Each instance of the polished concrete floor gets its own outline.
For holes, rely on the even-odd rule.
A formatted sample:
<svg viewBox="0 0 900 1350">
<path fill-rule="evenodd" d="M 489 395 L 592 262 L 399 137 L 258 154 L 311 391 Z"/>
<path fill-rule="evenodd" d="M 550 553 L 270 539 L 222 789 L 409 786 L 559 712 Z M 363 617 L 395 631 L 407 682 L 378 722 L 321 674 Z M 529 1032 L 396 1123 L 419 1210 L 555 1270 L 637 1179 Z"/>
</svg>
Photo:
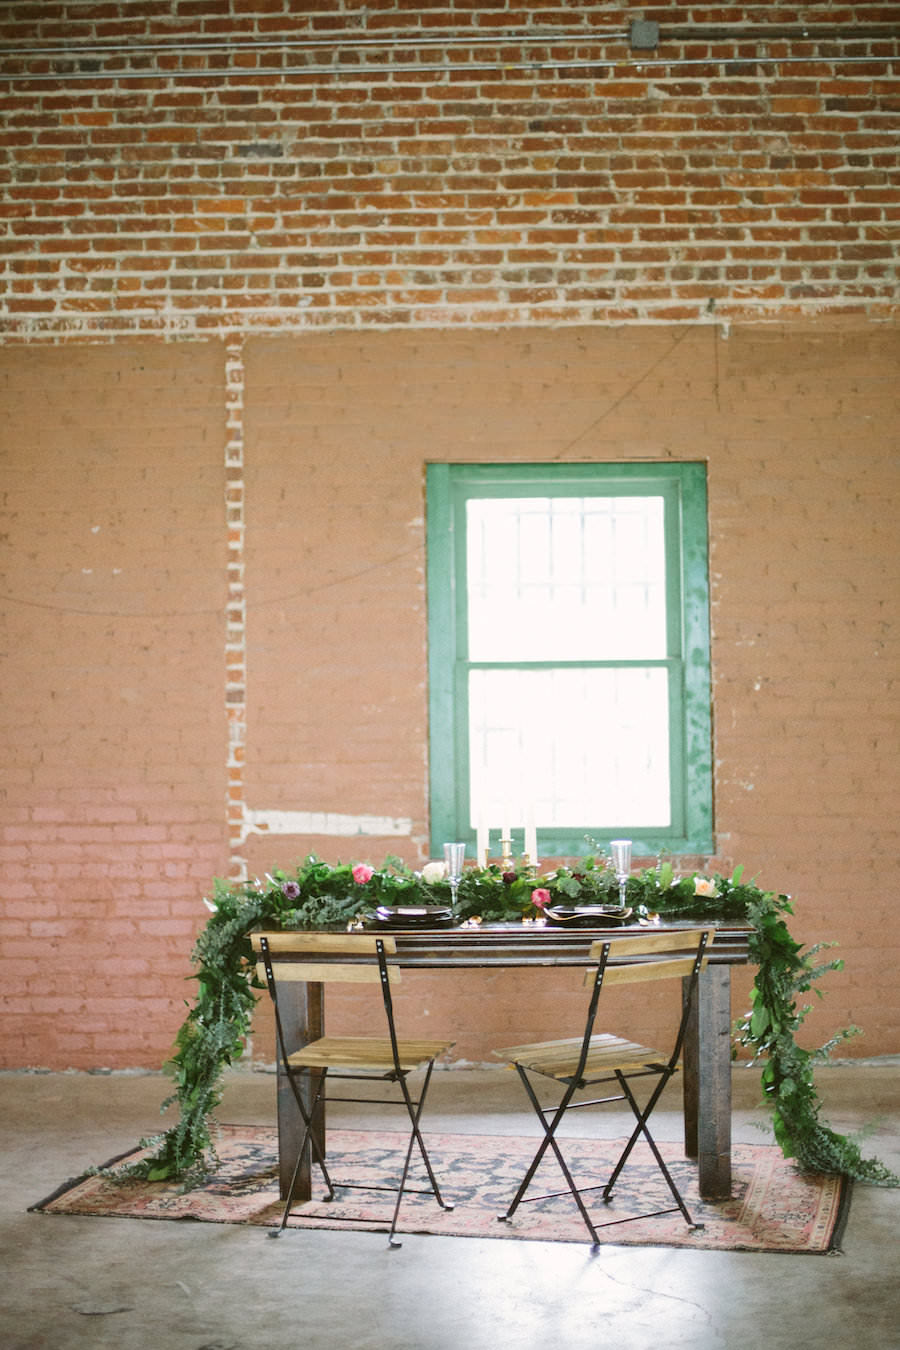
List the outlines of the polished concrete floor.
<svg viewBox="0 0 900 1350">
<path fill-rule="evenodd" d="M 0 1348 L 9 1350 L 236 1350 L 240 1347 L 325 1347 L 342 1350 L 574 1350 L 608 1344 L 618 1350 L 740 1350 L 763 1346 L 768 1350 L 898 1350 L 900 1344 L 899 1191 L 856 1185 L 841 1254 L 813 1256 L 704 1252 L 580 1245 L 405 1236 L 401 1250 L 389 1251 L 383 1234 L 294 1231 L 273 1243 L 259 1229 L 179 1222 L 51 1216 L 26 1212 L 61 1182 L 126 1150 L 160 1128 L 159 1106 L 169 1087 L 160 1075 L 0 1073 L 0 1134 L 3 1150 L 0 1238 Z M 874 1124 L 863 1151 L 900 1171 L 900 1058 L 822 1067 L 817 1078 L 826 1120 L 844 1133 Z M 429 1128 L 493 1134 L 533 1132 L 515 1077 L 502 1069 L 459 1069 L 436 1074 L 427 1112 Z M 224 1122 L 265 1122 L 273 1119 L 273 1075 L 246 1071 L 230 1074 L 218 1118 Z M 754 1142 L 769 1139 L 754 1070 L 735 1069 L 735 1137 Z M 674 1108 L 657 1117 L 660 1138 L 679 1138 L 680 1121 Z M 613 1118 L 603 1133 L 619 1134 L 623 1121 Z"/>
</svg>

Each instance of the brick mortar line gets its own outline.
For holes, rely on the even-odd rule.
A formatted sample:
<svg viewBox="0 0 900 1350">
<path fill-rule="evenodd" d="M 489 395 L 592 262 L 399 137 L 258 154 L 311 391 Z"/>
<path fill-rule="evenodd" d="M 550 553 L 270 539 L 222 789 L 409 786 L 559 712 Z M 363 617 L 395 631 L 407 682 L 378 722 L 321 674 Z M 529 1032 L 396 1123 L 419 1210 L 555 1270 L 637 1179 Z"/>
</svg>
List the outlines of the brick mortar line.
<svg viewBox="0 0 900 1350">
<path fill-rule="evenodd" d="M 0 325 L 0 346 L 36 342 L 112 341 L 121 336 L 151 337 L 165 341 L 208 341 L 233 335 L 235 318 L 239 316 L 245 336 L 263 333 L 302 335 L 328 328 L 339 330 L 451 329 L 497 327 L 608 325 L 649 326 L 703 320 L 706 306 L 694 297 L 686 298 L 675 295 L 652 302 L 611 304 L 595 300 L 566 301 L 563 297 L 547 304 L 479 301 L 426 305 L 411 301 L 399 310 L 382 302 L 378 309 L 390 308 L 393 315 L 353 312 L 348 306 L 303 309 L 303 321 L 298 321 L 297 306 L 238 313 L 202 310 L 171 316 L 150 312 L 124 314 L 120 311 L 77 315 L 8 314 Z M 893 294 L 858 294 L 798 298 L 727 298 L 717 303 L 716 314 L 738 323 L 808 320 L 824 315 L 865 317 L 871 322 L 894 321 L 899 307 Z"/>
</svg>

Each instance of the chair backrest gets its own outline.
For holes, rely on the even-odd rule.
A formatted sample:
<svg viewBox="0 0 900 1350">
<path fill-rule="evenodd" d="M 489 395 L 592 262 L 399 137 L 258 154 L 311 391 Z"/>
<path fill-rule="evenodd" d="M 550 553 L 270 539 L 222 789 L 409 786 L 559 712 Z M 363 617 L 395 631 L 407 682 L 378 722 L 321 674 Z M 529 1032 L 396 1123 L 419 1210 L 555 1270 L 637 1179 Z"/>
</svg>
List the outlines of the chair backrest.
<svg viewBox="0 0 900 1350">
<path fill-rule="evenodd" d="M 706 954 L 714 941 L 715 930 L 712 926 L 663 932 L 648 932 L 635 936 L 612 937 L 592 943 L 590 957 L 597 963 L 585 972 L 585 984 L 593 987 L 591 996 L 579 1064 L 575 1076 L 580 1079 L 586 1065 L 601 988 L 610 985 L 655 981 L 679 977 L 688 979 L 682 1003 L 682 1011 L 673 1047 L 668 1062 L 670 1068 L 675 1065 L 680 1055 L 699 972 L 708 964 Z"/>
<path fill-rule="evenodd" d="M 381 983 L 382 969 L 378 956 L 379 945 L 385 956 L 396 954 L 396 942 L 391 935 L 376 936 L 366 934 L 291 932 L 252 933 L 251 942 L 254 950 L 264 955 L 257 965 L 257 975 L 262 982 L 269 982 L 263 943 L 264 938 L 269 962 L 278 981 L 321 983 L 335 982 L 356 983 Z M 399 983 L 401 978 L 400 968 L 383 963 L 387 981 L 391 984 Z"/>
<path fill-rule="evenodd" d="M 284 1065 L 288 1064 L 289 1052 L 280 1011 L 277 986 L 283 982 L 380 984 L 396 1072 L 400 1072 L 399 1055 L 390 986 L 400 980 L 399 968 L 387 966 L 386 956 L 396 954 L 396 942 L 392 936 L 338 933 L 273 932 L 251 934 L 251 946 L 262 956 L 256 971 L 266 984 L 274 1007 L 277 1036 Z"/>
<path fill-rule="evenodd" d="M 707 954 L 715 939 L 715 927 L 703 927 L 676 931 L 659 932 L 595 941 L 590 950 L 591 960 L 602 964 L 602 983 L 608 985 L 652 981 L 676 977 L 692 976 L 709 963 Z M 585 975 L 585 984 L 594 984 L 595 970 L 590 968 Z"/>
</svg>

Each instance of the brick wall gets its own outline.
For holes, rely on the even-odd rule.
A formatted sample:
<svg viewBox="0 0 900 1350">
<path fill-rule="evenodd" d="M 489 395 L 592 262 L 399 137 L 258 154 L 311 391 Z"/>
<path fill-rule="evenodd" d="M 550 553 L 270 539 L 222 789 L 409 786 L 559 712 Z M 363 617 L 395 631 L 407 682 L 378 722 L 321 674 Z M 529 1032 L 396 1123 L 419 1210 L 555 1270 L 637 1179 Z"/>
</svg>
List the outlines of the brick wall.
<svg viewBox="0 0 900 1350">
<path fill-rule="evenodd" d="M 377 814 L 411 819 L 405 838 L 338 839 L 314 833 L 249 836 L 244 846 L 251 876 L 314 851 L 328 857 L 427 856 L 426 687 L 422 461 L 700 459 L 709 465 L 717 862 L 726 873 L 739 862 L 764 885 L 796 896 L 798 937 L 836 939 L 848 962 L 809 1030 L 857 1022 L 867 1033 L 847 1051 L 872 1055 L 896 1047 L 898 1002 L 890 970 L 899 956 L 891 918 L 900 770 L 897 765 L 898 579 L 895 520 L 900 502 L 900 457 L 897 452 L 900 334 L 867 328 L 838 331 L 737 327 L 726 340 L 710 325 L 466 333 L 368 334 L 249 341 L 246 347 L 249 682 L 246 799 L 254 808 Z M 489 1016 L 472 975 L 443 991 L 436 982 L 422 1001 L 432 1019 L 445 1018 L 464 1058 L 484 1057 L 514 1009 L 523 1037 L 540 1035 L 550 987 L 510 974 L 492 982 L 508 992 Z M 466 1009 L 477 1006 L 481 1032 L 461 1028 Z M 644 1035 L 653 1035 L 652 1010 L 641 1009 Z"/>
<path fill-rule="evenodd" d="M 206 915 L 199 899 L 214 874 L 251 875 L 304 856 L 425 859 L 428 833 L 423 491 L 425 460 L 703 459 L 709 464 L 717 860 L 796 895 L 798 935 L 838 939 L 847 962 L 810 1034 L 855 1020 L 867 1031 L 855 1054 L 898 1052 L 893 873 L 897 836 L 898 199 L 897 6 L 556 7 L 536 4 L 298 5 L 287 0 L 48 3 L 0 6 L 0 361 L 4 652 L 0 950 L 7 973 L 0 1054 L 6 1066 L 158 1066 L 184 1013 L 190 942 Z M 405 1005 L 472 1060 L 572 1007 L 576 995 L 510 975 L 479 982 L 409 981 Z M 634 18 L 661 24 L 658 50 L 632 49 Z M 253 1053 L 271 1057 L 265 1020 Z"/>
<path fill-rule="evenodd" d="M 224 627 L 226 554 L 222 520 L 224 419 L 221 351 L 214 347 L 151 345 L 6 350 L 0 364 L 3 395 L 3 697 L 2 840 L 3 1064 L 61 1067 L 156 1063 L 184 997 L 185 960 L 197 925 L 198 895 L 221 865 L 225 841 Z"/>
<path fill-rule="evenodd" d="M 880 319 L 897 312 L 899 26 L 895 4 L 665 6 L 640 11 L 661 25 L 658 48 L 636 52 L 628 39 L 634 11 L 610 4 L 302 4 L 269 0 L 179 0 L 172 4 L 41 2 L 4 5 L 0 14 L 0 100 L 5 259 L 2 288 L 8 339 L 150 332 L 171 336 L 217 334 L 233 325 L 260 330 L 402 325 L 681 322 L 716 312 L 726 318 L 856 312 Z"/>
</svg>

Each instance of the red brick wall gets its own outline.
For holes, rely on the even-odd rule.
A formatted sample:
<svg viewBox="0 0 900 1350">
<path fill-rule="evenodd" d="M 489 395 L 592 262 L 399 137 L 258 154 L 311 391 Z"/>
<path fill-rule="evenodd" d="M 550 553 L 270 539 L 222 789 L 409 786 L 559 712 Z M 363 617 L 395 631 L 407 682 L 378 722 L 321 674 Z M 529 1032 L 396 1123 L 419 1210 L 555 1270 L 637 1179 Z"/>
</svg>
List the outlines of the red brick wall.
<svg viewBox="0 0 900 1350">
<path fill-rule="evenodd" d="M 897 848 L 898 199 L 898 54 L 896 5 L 662 7 L 640 11 L 662 29 L 657 53 L 631 51 L 627 8 L 523 4 L 312 6 L 270 1 L 64 4 L 50 1 L 0 9 L 0 386 L 3 409 L 4 764 L 0 772 L 0 953 L 6 973 L 0 1053 L 4 1066 L 113 1067 L 160 1064 L 184 1013 L 191 938 L 206 916 L 200 898 L 214 874 L 257 873 L 304 856 L 425 859 L 428 833 L 423 491 L 425 459 L 704 459 L 709 465 L 717 861 L 796 895 L 798 935 L 837 939 L 847 962 L 810 1034 L 855 1020 L 867 1031 L 855 1054 L 898 1052 L 892 881 Z M 405 1006 L 457 1038 L 460 1057 L 480 1060 L 512 1034 L 540 1033 L 578 997 L 512 975 L 457 983 L 411 979 Z M 343 836 L 335 816 L 384 818 L 368 836 Z M 254 1052 L 271 1056 L 265 1022 Z M 201 53 L 200 39 L 232 44 Z"/>
<path fill-rule="evenodd" d="M 89 4 L 37 1 L 4 5 L 0 14 L 0 142 L 7 253 L 2 282 L 10 339 L 155 331 L 169 336 L 251 329 L 685 321 L 705 316 L 784 316 L 849 310 L 879 318 L 896 312 L 898 211 L 898 20 L 896 4 L 658 6 L 641 12 L 662 25 L 657 51 L 631 51 L 629 7 L 537 3 L 350 4 L 217 0 Z"/>
<path fill-rule="evenodd" d="M 223 717 L 225 550 L 222 524 L 224 419 L 221 351 L 212 345 L 187 348 L 156 343 L 98 347 L 8 349 L 0 363 L 4 410 L 3 681 L 2 856 L 3 1064 L 92 1067 L 157 1063 L 180 1003 L 187 995 L 185 963 L 197 925 L 198 896 L 221 863 L 225 846 L 225 738 Z"/>
<path fill-rule="evenodd" d="M 412 817 L 408 840 L 250 835 L 245 847 L 252 875 L 315 851 L 327 857 L 427 856 L 425 617 L 422 466 L 425 459 L 540 460 L 699 459 L 708 462 L 714 689 L 716 834 L 721 869 L 740 863 L 764 885 L 796 896 L 798 937 L 839 941 L 848 969 L 827 981 L 831 996 L 811 1028 L 858 1022 L 867 1034 L 847 1048 L 857 1054 L 885 1053 L 896 1045 L 897 999 L 892 971 L 898 955 L 891 919 L 898 790 L 896 681 L 898 672 L 896 515 L 900 485 L 897 427 L 900 336 L 895 329 L 802 330 L 737 327 L 726 341 L 709 326 L 697 327 L 346 335 L 248 341 L 245 358 L 249 663 L 246 798 L 251 807 Z M 478 1006 L 479 1034 L 460 1032 L 459 983 L 429 990 L 430 1017 L 446 1017 L 466 1057 L 477 1058 L 500 1040 L 470 976 L 463 1008 Z M 508 991 L 495 1016 L 525 1022 L 545 1006 L 549 991 L 511 974 L 492 983 Z M 530 1020 L 521 1034 L 541 1033 Z"/>
</svg>

